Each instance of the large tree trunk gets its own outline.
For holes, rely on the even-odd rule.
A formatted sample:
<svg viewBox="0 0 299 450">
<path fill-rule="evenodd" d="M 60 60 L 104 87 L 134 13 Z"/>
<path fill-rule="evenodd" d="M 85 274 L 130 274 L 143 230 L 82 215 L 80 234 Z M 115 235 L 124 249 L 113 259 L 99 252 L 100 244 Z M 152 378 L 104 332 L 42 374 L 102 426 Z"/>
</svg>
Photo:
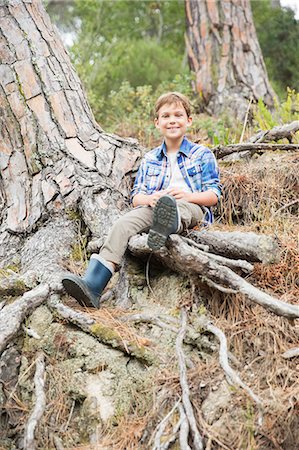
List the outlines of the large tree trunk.
<svg viewBox="0 0 299 450">
<path fill-rule="evenodd" d="M 257 100 L 261 98 L 269 106 L 273 105 L 274 94 L 270 85 L 254 25 L 250 5 L 250 0 L 185 0 L 187 30 L 185 36 L 190 66 L 196 75 L 196 90 L 202 99 L 204 105 L 211 112 L 216 114 L 229 108 L 240 117 L 244 117 L 249 99 Z"/>
<path fill-rule="evenodd" d="M 15 0 L 6 2 L 7 6 L 1 6 L 1 30 L 0 39 L 1 47 L 0 84 L 1 126 L 0 130 L 1 152 L 0 157 L 1 191 L 0 202 L 2 207 L 0 235 L 2 264 L 7 264 L 11 254 L 10 245 L 17 242 L 18 238 L 29 234 L 50 216 L 57 213 L 63 215 L 67 210 L 80 208 L 95 237 L 101 237 L 104 223 L 106 228 L 113 220 L 123 206 L 123 195 L 127 194 L 128 185 L 126 176 L 132 169 L 139 155 L 139 151 L 132 141 L 105 134 L 95 121 L 78 78 L 70 62 L 69 57 L 43 9 L 40 2 Z M 8 239 L 9 235 L 15 235 L 13 240 Z M 107 209 L 109 197 L 109 212 Z"/>
</svg>

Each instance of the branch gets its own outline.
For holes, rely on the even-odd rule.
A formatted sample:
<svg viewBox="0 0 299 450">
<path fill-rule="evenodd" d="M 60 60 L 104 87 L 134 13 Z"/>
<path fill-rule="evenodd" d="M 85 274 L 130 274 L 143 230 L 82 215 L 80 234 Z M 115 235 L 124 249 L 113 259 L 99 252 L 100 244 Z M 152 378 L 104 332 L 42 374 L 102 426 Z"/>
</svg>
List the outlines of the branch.
<svg viewBox="0 0 299 450">
<path fill-rule="evenodd" d="M 299 307 L 295 305 L 289 304 L 275 298 L 255 287 L 227 267 L 219 264 L 214 260 L 209 257 L 209 255 L 189 246 L 177 235 L 171 235 L 167 243 L 167 248 L 165 247 L 155 253 L 158 259 L 173 270 L 189 275 L 193 273 L 209 278 L 217 285 L 228 287 L 243 294 L 251 300 L 278 315 L 292 319 L 299 318 Z M 145 255 L 151 252 L 146 242 L 146 235 L 141 236 L 135 236 L 130 239 L 129 244 L 129 248 L 132 253 L 138 256 Z"/>
<path fill-rule="evenodd" d="M 249 232 L 231 231 L 233 232 L 202 230 L 204 231 L 191 231 L 188 236 L 197 243 L 209 246 L 209 252 L 218 254 L 231 259 L 242 259 L 251 262 L 260 262 L 267 264 L 279 261 L 280 253 L 280 249 L 276 238 L 268 235 Z"/>
<path fill-rule="evenodd" d="M 187 322 L 187 316 L 186 312 L 183 307 L 181 310 L 181 327 L 177 336 L 176 343 L 176 351 L 177 353 L 180 372 L 180 382 L 182 390 L 182 401 L 185 412 L 190 426 L 193 437 L 194 450 L 203 450 L 203 445 L 202 438 L 198 430 L 194 414 L 192 405 L 190 399 L 190 392 L 188 383 L 187 379 L 185 359 L 183 350 L 182 346 L 184 338 L 186 332 Z"/>
<path fill-rule="evenodd" d="M 243 143 L 241 144 L 232 144 L 225 146 L 217 146 L 212 149 L 217 159 L 220 159 L 236 152 L 250 151 L 252 155 L 257 152 L 273 151 L 277 150 L 284 151 L 299 151 L 299 144 L 281 144 L 259 143 Z"/>
<path fill-rule="evenodd" d="M 272 129 L 264 131 L 261 131 L 255 135 L 250 138 L 250 143 L 257 143 L 275 141 L 285 138 L 291 142 L 293 138 L 295 133 L 299 130 L 299 121 L 294 121 L 286 125 L 281 126 L 277 126 Z"/>
<path fill-rule="evenodd" d="M 142 362 L 150 365 L 154 364 L 157 358 L 149 349 L 142 345 L 138 345 L 134 342 L 124 340 L 118 332 L 103 324 L 104 323 L 97 322 L 87 314 L 79 311 L 76 311 L 60 302 L 58 295 L 52 295 L 48 301 L 48 306 L 61 317 L 76 325 L 84 331 L 93 336 L 101 342 L 119 350 L 126 354 L 132 355 Z"/>
<path fill-rule="evenodd" d="M 38 356 L 36 360 L 36 370 L 34 378 L 35 390 L 35 396 L 36 402 L 32 412 L 29 418 L 25 428 L 24 443 L 24 450 L 34 450 L 35 448 L 34 436 L 36 428 L 44 412 L 46 405 L 46 397 L 44 389 L 45 379 L 45 367 L 44 356 L 41 352 Z"/>
<path fill-rule="evenodd" d="M 9 341 L 16 335 L 25 317 L 28 316 L 31 311 L 39 306 L 45 300 L 49 292 L 49 285 L 43 284 L 26 293 L 20 298 L 14 301 L 14 302 L 3 307 L 0 314 L 0 353 L 4 350 Z"/>
</svg>

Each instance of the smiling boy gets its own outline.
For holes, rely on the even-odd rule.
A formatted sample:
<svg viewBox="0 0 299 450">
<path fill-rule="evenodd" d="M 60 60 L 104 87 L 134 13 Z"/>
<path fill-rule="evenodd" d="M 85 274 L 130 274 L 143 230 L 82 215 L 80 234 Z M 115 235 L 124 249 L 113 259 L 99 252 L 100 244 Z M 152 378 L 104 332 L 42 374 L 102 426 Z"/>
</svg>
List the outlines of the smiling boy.
<svg viewBox="0 0 299 450">
<path fill-rule="evenodd" d="M 99 307 L 101 294 L 115 270 L 120 264 L 130 238 L 137 233 L 148 232 L 148 246 L 155 251 L 160 249 L 166 242 L 169 235 L 173 233 L 179 233 L 202 222 L 211 223 L 213 219 L 210 207 L 216 205 L 221 194 L 221 189 L 217 164 L 213 153 L 207 148 L 201 145 L 190 142 L 185 136 L 187 129 L 192 123 L 191 110 L 189 100 L 183 95 L 177 92 L 170 92 L 163 95 L 157 100 L 155 110 L 155 125 L 164 138 L 160 146 L 145 154 L 138 171 L 131 195 L 132 204 L 134 208 L 124 215 L 113 225 L 99 254 L 92 255 L 86 272 L 83 278 L 70 274 L 66 274 L 62 281 L 66 291 L 84 305 L 89 306 Z"/>
</svg>

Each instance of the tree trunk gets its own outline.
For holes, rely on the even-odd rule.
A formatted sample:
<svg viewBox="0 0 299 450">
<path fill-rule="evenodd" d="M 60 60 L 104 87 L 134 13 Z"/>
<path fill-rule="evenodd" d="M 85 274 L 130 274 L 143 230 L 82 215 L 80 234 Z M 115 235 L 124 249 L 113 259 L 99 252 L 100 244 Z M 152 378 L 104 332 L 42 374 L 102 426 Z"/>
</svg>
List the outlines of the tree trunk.
<svg viewBox="0 0 299 450">
<path fill-rule="evenodd" d="M 139 155 L 139 151 L 133 141 L 106 134 L 95 121 L 78 78 L 67 54 L 40 2 L 15 0 L 6 2 L 0 9 L 1 22 L 0 43 L 1 47 L 0 88 L 1 125 L 0 129 L 1 151 L 0 155 L 1 185 L 0 203 L 2 208 L 0 235 L 2 264 L 8 264 L 13 251 L 10 247 L 20 243 L 20 239 L 38 228 L 53 214 L 65 215 L 67 211 L 79 207 L 94 236 L 103 238 L 103 231 L 115 218 L 124 206 L 123 196 L 127 194 L 130 173 Z"/>
<path fill-rule="evenodd" d="M 261 98 L 269 107 L 273 105 L 274 94 L 270 85 L 254 25 L 249 0 L 185 0 L 186 20 L 187 28 L 185 37 L 190 67 L 196 76 L 196 90 L 200 96 L 205 107 L 212 113 L 217 114 L 230 108 L 234 114 L 240 118 L 244 117 L 249 99 L 257 100 Z"/>
</svg>

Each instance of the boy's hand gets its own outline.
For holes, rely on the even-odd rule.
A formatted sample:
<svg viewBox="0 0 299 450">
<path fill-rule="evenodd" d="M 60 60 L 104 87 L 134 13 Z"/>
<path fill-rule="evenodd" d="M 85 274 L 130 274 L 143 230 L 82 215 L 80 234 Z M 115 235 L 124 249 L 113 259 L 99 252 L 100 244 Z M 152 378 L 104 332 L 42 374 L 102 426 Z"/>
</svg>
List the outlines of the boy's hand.
<svg viewBox="0 0 299 450">
<path fill-rule="evenodd" d="M 167 190 L 167 194 L 171 195 L 172 196 L 177 200 L 184 200 L 188 202 L 190 202 L 191 193 L 190 192 L 186 192 L 181 189 L 177 188 L 174 188 Z"/>
<path fill-rule="evenodd" d="M 148 205 L 152 207 L 154 207 L 159 199 L 163 196 L 169 192 L 166 190 L 160 190 L 162 191 L 157 191 L 154 193 L 148 196 Z"/>
</svg>

